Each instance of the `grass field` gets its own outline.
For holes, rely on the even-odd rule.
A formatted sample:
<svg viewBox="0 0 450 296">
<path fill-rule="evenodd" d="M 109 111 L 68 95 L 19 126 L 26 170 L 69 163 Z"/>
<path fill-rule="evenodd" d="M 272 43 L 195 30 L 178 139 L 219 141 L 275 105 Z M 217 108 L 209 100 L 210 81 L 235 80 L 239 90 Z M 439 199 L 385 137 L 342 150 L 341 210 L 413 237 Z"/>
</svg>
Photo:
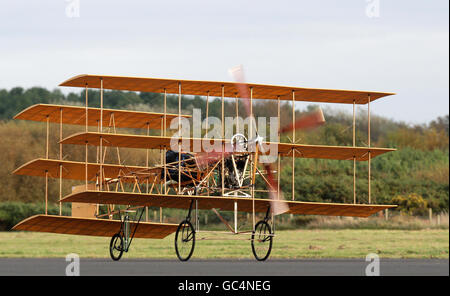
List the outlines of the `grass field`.
<svg viewBox="0 0 450 296">
<path fill-rule="evenodd" d="M 271 258 L 363 258 L 369 253 L 378 253 L 381 258 L 449 258 L 449 230 L 439 229 L 431 229 L 429 230 L 412 230 L 408 231 L 400 230 L 292 230 L 278 231 L 274 240 Z M 77 253 L 83 258 L 89 257 L 104 258 L 109 257 L 109 238 L 23 232 L 0 232 L 0 257 L 63 257 L 70 253 Z M 228 240 L 197 240 L 194 254 L 192 258 L 227 258 L 252 259 L 250 240 L 230 240 L 230 235 L 221 235 Z M 176 259 L 174 247 L 174 234 L 162 240 L 137 239 L 133 241 L 129 253 L 124 254 L 124 258 L 163 258 Z M 239 236 L 239 238 L 247 238 L 247 236 Z"/>
</svg>

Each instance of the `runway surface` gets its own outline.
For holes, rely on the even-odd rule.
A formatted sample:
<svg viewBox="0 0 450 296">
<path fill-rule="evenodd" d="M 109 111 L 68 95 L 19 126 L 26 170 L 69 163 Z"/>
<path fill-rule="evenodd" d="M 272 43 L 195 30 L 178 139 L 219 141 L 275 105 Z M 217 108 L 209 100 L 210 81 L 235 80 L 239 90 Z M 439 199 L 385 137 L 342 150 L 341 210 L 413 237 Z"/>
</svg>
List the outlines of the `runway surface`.
<svg viewBox="0 0 450 296">
<path fill-rule="evenodd" d="M 175 260 L 135 259 L 122 258 L 121 261 L 115 262 L 109 259 L 85 259 L 81 258 L 79 266 L 80 275 L 142 275 L 165 276 L 175 275 L 182 276 L 242 276 L 293 276 L 364 276 L 369 263 L 362 259 L 330 259 L 268 260 L 264 262 L 258 262 L 251 260 L 192 260 L 188 262 L 182 262 Z M 0 275 L 48 275 L 65 276 L 67 266 L 71 263 L 62 258 L 0 258 Z M 449 259 L 380 259 L 379 272 L 381 276 L 408 275 L 436 275 L 449 276 Z"/>
</svg>

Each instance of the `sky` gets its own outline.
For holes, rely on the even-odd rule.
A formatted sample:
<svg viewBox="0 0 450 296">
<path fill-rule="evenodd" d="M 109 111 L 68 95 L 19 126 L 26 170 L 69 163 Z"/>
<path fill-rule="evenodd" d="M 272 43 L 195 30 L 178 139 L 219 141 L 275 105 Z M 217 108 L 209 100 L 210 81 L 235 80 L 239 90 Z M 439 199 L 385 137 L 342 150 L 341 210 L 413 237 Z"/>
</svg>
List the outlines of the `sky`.
<svg viewBox="0 0 450 296">
<path fill-rule="evenodd" d="M 40 86 L 55 90 L 62 81 L 79 74 L 96 74 L 218 81 L 233 81 L 228 70 L 237 65 L 243 65 L 247 82 L 255 83 L 315 88 L 342 89 L 393 92 L 397 95 L 380 99 L 370 105 L 371 113 L 413 124 L 425 123 L 449 113 L 449 0 L 339 0 L 291 1 L 282 0 L 234 1 L 201 1 L 75 0 L 0 0 L 0 88 Z M 338 104 L 337 108 L 351 112 L 352 106 Z M 65 93 L 79 89 L 60 88 Z M 297 103 L 297 108 L 304 108 L 308 103 Z"/>
</svg>

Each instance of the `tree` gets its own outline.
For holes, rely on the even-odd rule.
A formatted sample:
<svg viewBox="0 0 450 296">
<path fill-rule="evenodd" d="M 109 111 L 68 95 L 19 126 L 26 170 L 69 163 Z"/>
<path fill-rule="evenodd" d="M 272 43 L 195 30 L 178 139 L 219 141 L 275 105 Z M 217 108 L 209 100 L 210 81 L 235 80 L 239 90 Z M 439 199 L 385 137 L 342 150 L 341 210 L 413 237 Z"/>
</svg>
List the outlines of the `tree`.
<svg viewBox="0 0 450 296">
<path fill-rule="evenodd" d="M 398 195 L 392 199 L 392 203 L 398 205 L 398 210 L 404 213 L 411 215 L 426 215 L 428 206 L 426 201 L 423 198 L 423 197 L 415 193 L 411 193 L 406 196 L 400 195 Z"/>
</svg>

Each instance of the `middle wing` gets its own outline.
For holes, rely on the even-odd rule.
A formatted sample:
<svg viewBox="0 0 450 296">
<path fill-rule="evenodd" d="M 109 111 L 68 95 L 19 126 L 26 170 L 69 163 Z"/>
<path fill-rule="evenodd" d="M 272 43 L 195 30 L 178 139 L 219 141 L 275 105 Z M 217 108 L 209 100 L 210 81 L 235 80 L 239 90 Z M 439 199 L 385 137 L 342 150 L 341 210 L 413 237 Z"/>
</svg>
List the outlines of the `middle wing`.
<svg viewBox="0 0 450 296">
<path fill-rule="evenodd" d="M 312 145 L 281 143 L 273 143 L 267 142 L 266 145 L 276 145 L 280 156 L 290 156 L 295 150 L 295 156 L 303 158 L 317 158 L 343 160 L 350 160 L 354 157 L 359 161 L 366 161 L 369 157 L 369 151 L 372 158 L 387 152 L 395 151 L 397 149 L 385 148 L 352 147 L 342 146 Z M 87 141 L 90 145 L 99 146 L 102 139 L 102 146 L 133 148 L 156 149 L 166 148 L 170 150 L 172 137 L 115 134 L 87 132 L 89 133 L 82 132 L 65 138 L 59 143 L 66 144 L 70 144 L 85 145 Z M 184 139 L 183 150 L 187 152 L 192 151 L 192 148 L 197 147 L 204 153 L 202 142 L 207 142 L 211 140 L 209 139 L 188 138 L 190 139 Z M 215 141 L 229 145 L 229 140 L 211 139 Z"/>
</svg>

